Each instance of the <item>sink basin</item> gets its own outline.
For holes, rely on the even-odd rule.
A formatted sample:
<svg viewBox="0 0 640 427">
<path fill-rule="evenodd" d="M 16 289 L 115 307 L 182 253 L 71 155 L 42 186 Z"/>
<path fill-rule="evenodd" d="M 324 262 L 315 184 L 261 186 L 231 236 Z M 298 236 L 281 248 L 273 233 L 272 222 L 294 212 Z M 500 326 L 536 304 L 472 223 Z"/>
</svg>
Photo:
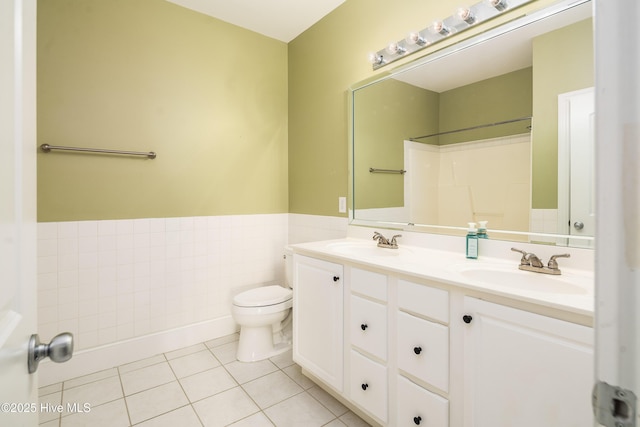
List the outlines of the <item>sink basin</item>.
<svg viewBox="0 0 640 427">
<path fill-rule="evenodd" d="M 488 285 L 495 285 L 515 290 L 519 290 L 531 292 L 546 293 L 581 295 L 585 295 L 589 293 L 590 285 L 590 279 L 586 277 L 567 275 L 562 275 L 556 276 L 519 270 L 516 265 L 512 267 L 500 266 L 483 266 L 475 267 L 466 266 L 458 268 L 458 272 L 464 277 Z"/>
<path fill-rule="evenodd" d="M 402 247 L 396 249 L 384 248 L 378 247 L 375 242 L 337 242 L 327 245 L 327 249 L 340 254 L 361 257 L 396 257 L 402 254 L 410 253 L 411 251 Z"/>
</svg>

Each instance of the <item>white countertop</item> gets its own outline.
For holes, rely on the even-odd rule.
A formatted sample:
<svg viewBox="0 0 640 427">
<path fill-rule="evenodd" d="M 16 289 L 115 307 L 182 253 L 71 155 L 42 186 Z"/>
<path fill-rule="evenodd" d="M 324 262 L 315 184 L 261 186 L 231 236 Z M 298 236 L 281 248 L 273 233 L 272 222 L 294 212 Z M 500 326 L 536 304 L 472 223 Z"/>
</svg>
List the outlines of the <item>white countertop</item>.
<svg viewBox="0 0 640 427">
<path fill-rule="evenodd" d="M 592 272 L 561 267 L 563 263 L 559 262 L 562 275 L 556 276 L 518 270 L 518 257 L 508 260 L 482 256 L 476 260 L 466 259 L 465 254 L 400 244 L 399 249 L 378 248 L 375 241 L 352 238 L 311 242 L 292 245 L 294 252 L 303 255 L 328 257 L 339 262 L 351 262 L 387 270 L 393 273 L 405 274 L 446 284 L 453 287 L 485 293 L 593 318 L 594 308 L 594 277 Z M 510 284 L 517 282 L 515 286 Z"/>
</svg>

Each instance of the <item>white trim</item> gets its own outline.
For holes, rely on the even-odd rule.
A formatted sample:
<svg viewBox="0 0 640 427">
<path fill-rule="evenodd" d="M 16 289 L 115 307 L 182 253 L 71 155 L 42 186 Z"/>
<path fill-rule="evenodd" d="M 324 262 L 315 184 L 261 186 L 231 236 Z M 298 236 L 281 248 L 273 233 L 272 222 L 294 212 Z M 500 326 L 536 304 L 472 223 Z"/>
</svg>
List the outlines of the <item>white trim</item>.
<svg viewBox="0 0 640 427">
<path fill-rule="evenodd" d="M 223 317 L 157 333 L 75 352 L 71 360 L 62 364 L 53 363 L 48 359 L 40 363 L 39 376 L 40 387 L 56 383 L 150 357 L 231 334 L 236 332 L 238 328 L 230 315 Z"/>
</svg>

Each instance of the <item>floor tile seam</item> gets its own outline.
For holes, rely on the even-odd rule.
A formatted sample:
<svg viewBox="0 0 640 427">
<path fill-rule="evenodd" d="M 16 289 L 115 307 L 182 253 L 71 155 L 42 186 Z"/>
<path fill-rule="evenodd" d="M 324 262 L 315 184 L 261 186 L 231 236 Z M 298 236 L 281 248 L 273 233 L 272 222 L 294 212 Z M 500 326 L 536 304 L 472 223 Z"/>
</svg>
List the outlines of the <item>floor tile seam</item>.
<svg viewBox="0 0 640 427">
<path fill-rule="evenodd" d="M 118 400 L 123 399 L 124 401 L 125 396 L 121 396 L 116 398 L 103 402 L 99 404 L 95 405 L 91 402 L 85 402 L 90 404 L 91 410 L 95 408 L 97 408 L 109 403 L 112 403 Z M 62 419 L 63 418 L 76 414 L 75 412 L 66 413 L 64 412 L 60 414 Z"/>
<path fill-rule="evenodd" d="M 45 394 L 42 394 L 38 393 L 38 397 L 39 399 L 43 397 L 48 396 L 52 394 L 58 393 L 62 392 L 63 388 L 62 387 L 62 382 L 57 383 L 51 384 L 47 386 L 39 387 L 40 390 L 40 388 L 49 387 L 56 384 L 60 384 L 61 386 L 61 388 L 58 390 L 53 391 Z"/>
<path fill-rule="evenodd" d="M 181 406 L 160 414 L 158 414 L 140 421 L 134 424 L 133 424 L 130 419 L 130 425 L 131 427 L 136 426 L 154 419 L 161 417 L 170 413 L 184 408 L 188 406 L 191 407 L 193 406 L 189 403 L 186 404 Z M 198 416 L 198 419 L 201 425 L 203 425 L 199 418 Z M 192 408 L 194 411 L 195 412 L 195 408 Z"/>
<path fill-rule="evenodd" d="M 168 363 L 168 361 L 164 353 L 159 353 L 152 356 L 146 358 L 141 360 L 149 359 L 161 355 L 164 357 L 164 361 L 160 361 L 139 367 L 139 368 L 129 370 L 125 372 L 121 372 L 120 368 L 124 366 L 139 362 L 140 361 L 136 361 L 129 363 L 125 364 L 116 366 L 115 368 L 117 369 L 119 375 L 125 375 L 136 371 L 163 363 Z"/>
<path fill-rule="evenodd" d="M 277 371 L 271 371 L 269 372 L 244 382 L 245 383 L 240 383 L 226 366 L 237 361 L 238 360 L 235 360 L 230 362 L 225 365 L 222 365 L 230 376 L 240 385 L 245 384 L 249 382 L 257 380 L 275 372 Z M 276 366 L 273 362 L 269 361 L 276 367 L 276 370 L 282 370 Z M 254 363 L 256 362 L 252 362 L 250 363 Z M 264 359 L 267 360 L 269 359 Z M 245 362 L 240 362 L 243 363 Z"/>
<path fill-rule="evenodd" d="M 326 405 L 312 394 L 308 393 L 311 397 L 319 403 L 333 415 L 337 418 L 339 418 L 349 412 L 349 408 L 336 399 L 330 394 L 320 387 L 316 386 L 317 387 L 322 391 L 324 392 L 333 399 L 347 409 L 347 411 L 340 415 L 337 415 Z"/>
<path fill-rule="evenodd" d="M 269 421 L 272 425 L 277 427 L 274 420 L 273 420 L 266 414 L 264 410 L 259 410 L 258 412 L 248 415 L 231 423 L 224 427 L 232 426 L 234 424 L 249 418 L 256 415 L 258 413 L 262 413 Z"/>
<path fill-rule="evenodd" d="M 145 392 L 164 386 L 173 382 L 178 382 L 179 384 L 179 380 L 176 378 L 173 379 L 159 384 L 157 384 L 151 387 L 146 388 L 142 390 L 139 390 L 133 393 L 127 394 L 123 396 L 126 400 L 127 397 L 131 397 L 139 394 Z"/>
<path fill-rule="evenodd" d="M 132 424 L 132 422 L 129 408 L 128 403 L 126 399 L 126 396 L 122 379 L 119 369 L 118 370 L 119 375 L 118 376 L 123 397 L 123 401 L 125 408 L 128 421 L 130 427 Z"/>
<path fill-rule="evenodd" d="M 285 371 L 284 372 L 285 367 L 284 369 L 281 369 L 285 375 L 286 375 L 295 383 L 305 390 L 305 391 L 311 388 L 315 385 L 315 383 L 311 386 L 305 389 L 304 385 L 301 384 L 294 378 Z M 294 361 L 294 364 L 289 366 L 297 365 Z M 304 374 L 300 373 L 306 378 L 307 378 Z"/>
<path fill-rule="evenodd" d="M 269 409 L 288 400 L 300 395 L 301 394 L 306 392 L 306 390 L 302 390 L 302 391 L 297 392 L 283 399 L 264 408 L 262 408 L 254 401 L 262 413 Z M 253 400 L 247 391 L 243 388 L 243 391 Z"/>
<path fill-rule="evenodd" d="M 236 383 L 237 384 L 229 388 L 222 390 L 219 391 L 213 394 L 209 395 L 206 396 L 193 401 L 191 401 L 185 391 L 185 395 L 187 396 L 187 400 L 193 405 L 202 401 L 221 394 L 225 392 L 227 392 L 236 388 L 242 388 L 241 385 Z M 246 393 L 246 392 L 243 388 L 242 390 Z M 183 390 L 184 392 L 184 387 Z"/>
<path fill-rule="evenodd" d="M 177 359 L 195 354 L 200 352 L 209 350 L 209 348 L 201 342 L 201 343 L 194 344 L 188 347 L 195 347 L 201 344 L 205 347 L 189 353 L 186 353 L 179 356 L 170 358 L 166 354 L 170 353 L 182 350 L 183 349 L 179 349 L 167 352 L 162 353 L 167 360 L 168 361 Z"/>
<path fill-rule="evenodd" d="M 62 389 L 61 391 L 73 389 L 79 387 L 100 381 L 120 375 L 119 374 L 117 367 L 118 366 L 114 366 L 100 371 L 91 373 L 86 375 L 72 378 L 68 380 L 62 381 Z M 97 374 L 95 373 L 102 372 L 111 370 L 115 369 L 115 374 L 100 378 L 70 387 L 65 387 L 65 383 L 90 375 Z"/>
</svg>

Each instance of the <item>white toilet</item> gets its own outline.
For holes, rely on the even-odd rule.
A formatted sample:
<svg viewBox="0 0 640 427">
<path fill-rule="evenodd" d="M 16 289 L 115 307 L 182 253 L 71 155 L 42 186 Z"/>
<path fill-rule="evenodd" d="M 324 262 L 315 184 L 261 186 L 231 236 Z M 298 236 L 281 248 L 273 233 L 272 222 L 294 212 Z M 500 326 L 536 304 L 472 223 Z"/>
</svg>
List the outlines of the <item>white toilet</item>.
<svg viewBox="0 0 640 427">
<path fill-rule="evenodd" d="M 248 362 L 266 359 L 287 351 L 291 348 L 291 333 L 292 301 L 292 268 L 293 253 L 289 248 L 285 248 L 285 286 L 275 285 L 258 287 L 238 294 L 233 298 L 232 315 L 235 321 L 240 327 L 240 336 L 237 353 L 237 359 L 242 362 Z"/>
</svg>

